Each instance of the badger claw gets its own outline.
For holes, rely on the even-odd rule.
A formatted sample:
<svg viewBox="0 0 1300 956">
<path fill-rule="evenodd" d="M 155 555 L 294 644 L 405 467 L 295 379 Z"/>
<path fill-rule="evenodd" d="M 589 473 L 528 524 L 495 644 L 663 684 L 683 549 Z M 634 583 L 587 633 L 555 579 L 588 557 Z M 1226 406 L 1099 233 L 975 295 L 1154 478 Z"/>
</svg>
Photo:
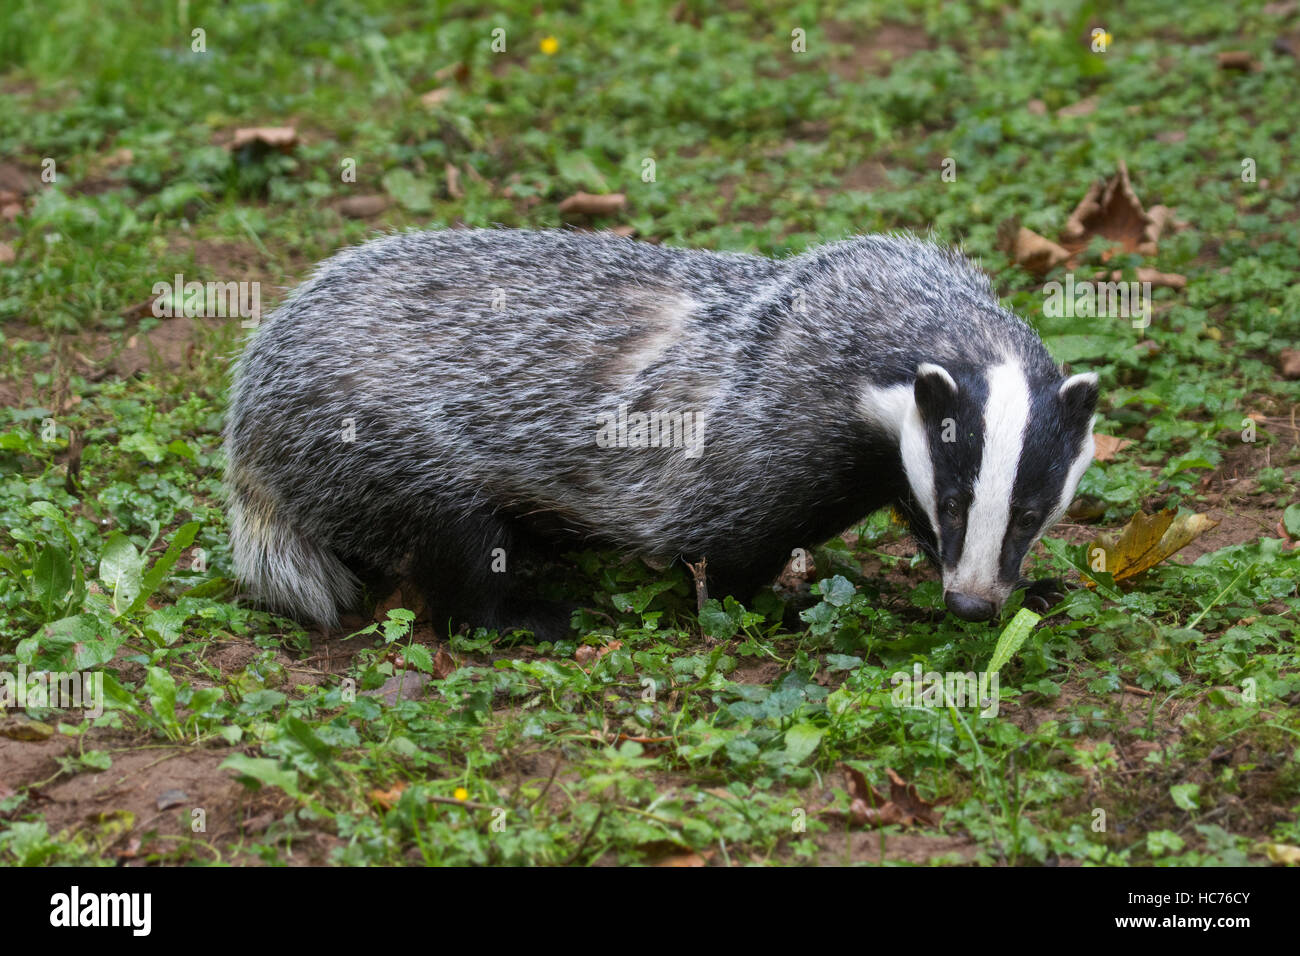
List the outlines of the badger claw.
<svg viewBox="0 0 1300 956">
<path fill-rule="evenodd" d="M 1022 606 L 1038 613 L 1046 613 L 1050 608 L 1065 598 L 1066 586 L 1062 580 L 1055 578 L 1046 578 L 1036 581 L 1022 579 L 1016 587 L 1025 589 L 1025 596 Z"/>
</svg>

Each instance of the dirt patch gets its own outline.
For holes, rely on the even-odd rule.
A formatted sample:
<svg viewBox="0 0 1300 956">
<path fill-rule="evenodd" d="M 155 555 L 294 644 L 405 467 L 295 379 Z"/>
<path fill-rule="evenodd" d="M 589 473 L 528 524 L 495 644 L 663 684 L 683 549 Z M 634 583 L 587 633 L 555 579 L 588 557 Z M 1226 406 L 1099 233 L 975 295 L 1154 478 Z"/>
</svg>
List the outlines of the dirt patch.
<svg viewBox="0 0 1300 956">
<path fill-rule="evenodd" d="M 820 851 L 817 863 L 824 866 L 847 865 L 851 863 L 868 863 L 899 862 L 920 865 L 971 863 L 979 853 L 979 846 L 969 839 L 962 837 L 873 830 L 846 830 L 833 828 L 828 832 L 815 834 L 812 838 L 816 841 Z"/>
<path fill-rule="evenodd" d="M 857 23 L 830 21 L 823 27 L 828 41 L 838 46 L 852 46 L 852 50 L 846 54 L 838 54 L 831 61 L 831 70 L 843 79 L 852 80 L 866 75 L 887 76 L 897 63 L 919 52 L 934 49 L 936 43 L 922 28 L 894 22 L 886 22 L 873 29 Z"/>
</svg>

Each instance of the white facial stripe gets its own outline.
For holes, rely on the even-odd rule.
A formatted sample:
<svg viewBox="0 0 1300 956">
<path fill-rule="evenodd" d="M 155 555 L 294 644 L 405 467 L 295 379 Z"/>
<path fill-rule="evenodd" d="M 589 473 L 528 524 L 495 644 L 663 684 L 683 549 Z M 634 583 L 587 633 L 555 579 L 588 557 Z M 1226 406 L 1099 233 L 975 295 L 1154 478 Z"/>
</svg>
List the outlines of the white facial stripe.
<svg viewBox="0 0 1300 956">
<path fill-rule="evenodd" d="M 914 387 L 909 384 L 886 388 L 868 387 L 862 394 L 858 409 L 865 417 L 893 435 L 898 442 L 905 474 L 914 495 L 937 533 L 938 524 L 934 485 L 934 471 L 927 437 L 914 397 Z"/>
<path fill-rule="evenodd" d="M 1019 365 L 1010 362 L 989 369 L 986 374 L 989 390 L 983 418 L 984 438 L 980 467 L 966 521 L 965 542 L 957 567 L 945 570 L 945 588 L 977 596 L 993 596 L 1006 590 L 999 582 L 1000 555 L 1009 520 L 1011 500 L 1030 410 L 1030 392 L 1023 370 Z"/>
</svg>

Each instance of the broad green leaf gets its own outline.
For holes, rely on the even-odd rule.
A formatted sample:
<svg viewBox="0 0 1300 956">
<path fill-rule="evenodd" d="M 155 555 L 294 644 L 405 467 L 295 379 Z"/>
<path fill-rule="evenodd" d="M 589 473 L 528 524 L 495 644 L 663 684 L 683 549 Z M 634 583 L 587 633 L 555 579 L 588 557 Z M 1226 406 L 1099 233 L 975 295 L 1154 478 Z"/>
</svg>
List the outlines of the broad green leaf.
<svg viewBox="0 0 1300 956">
<path fill-rule="evenodd" d="M 220 769 L 234 770 L 242 779 L 250 779 L 264 785 L 278 787 L 296 798 L 303 797 L 298 785 L 298 771 L 291 769 L 282 769 L 278 760 L 266 758 L 256 758 L 241 754 L 237 754 L 229 757 L 220 765 Z"/>
<path fill-rule="evenodd" d="M 802 722 L 792 726 L 787 730 L 784 738 L 787 752 L 794 763 L 799 763 L 815 751 L 827 728 L 807 722 Z"/>
<path fill-rule="evenodd" d="M 115 532 L 108 538 L 101 555 L 99 571 L 101 581 L 112 596 L 114 608 L 119 616 L 127 610 L 140 592 L 143 562 L 135 547 L 122 532 Z"/>
<path fill-rule="evenodd" d="M 66 553 L 60 547 L 49 545 L 43 549 L 38 558 L 32 576 L 33 592 L 42 609 L 44 617 L 48 619 L 54 608 L 61 603 L 72 585 L 73 577 L 72 565 Z"/>
</svg>

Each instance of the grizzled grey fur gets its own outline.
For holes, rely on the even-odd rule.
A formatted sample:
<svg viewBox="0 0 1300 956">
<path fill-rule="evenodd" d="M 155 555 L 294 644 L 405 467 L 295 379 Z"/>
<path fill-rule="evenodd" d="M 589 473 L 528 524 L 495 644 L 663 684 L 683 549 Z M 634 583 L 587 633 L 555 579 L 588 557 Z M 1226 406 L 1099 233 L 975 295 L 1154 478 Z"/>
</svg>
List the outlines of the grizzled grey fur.
<svg viewBox="0 0 1300 956">
<path fill-rule="evenodd" d="M 671 249 L 605 235 L 507 230 L 453 230 L 390 235 L 340 253 L 321 265 L 256 332 L 236 366 L 226 438 L 231 536 L 236 572 L 257 601 L 326 627 L 359 598 L 358 573 L 410 574 L 422 581 L 436 626 L 524 627 L 551 638 L 566 627 L 565 613 L 529 595 L 527 571 L 560 551 L 589 544 L 615 547 L 657 563 L 707 558 L 712 593 L 746 597 L 777 574 L 794 549 L 821 543 L 883 505 L 894 504 L 908 517 L 926 554 L 946 568 L 959 562 L 934 501 L 955 516 L 954 495 L 972 494 L 980 473 L 989 369 L 1012 357 L 1030 391 L 1032 414 L 1010 470 L 1042 500 L 1027 515 L 1043 524 L 1071 492 L 1069 466 L 1083 451 L 1097 387 L 1066 384 L 1032 329 L 997 304 L 987 278 L 960 255 L 916 238 L 868 236 L 831 244 L 789 259 Z M 620 411 L 698 414 L 701 447 L 621 447 L 599 433 Z M 904 464 L 900 450 L 906 420 L 928 429 L 955 423 L 960 440 L 928 438 L 930 465 Z M 982 598 L 996 607 L 1015 585 L 1024 551 L 1000 558 L 1017 566 Z M 933 465 L 933 491 L 912 488 L 911 470 Z"/>
</svg>

